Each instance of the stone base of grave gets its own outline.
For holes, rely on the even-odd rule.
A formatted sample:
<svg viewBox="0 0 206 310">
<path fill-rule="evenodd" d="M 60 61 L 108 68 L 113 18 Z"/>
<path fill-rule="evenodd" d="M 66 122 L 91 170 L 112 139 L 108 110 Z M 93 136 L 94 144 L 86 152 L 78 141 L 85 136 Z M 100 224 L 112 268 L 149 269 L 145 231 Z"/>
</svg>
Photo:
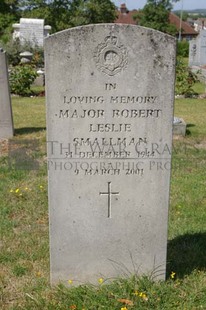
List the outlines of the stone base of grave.
<svg viewBox="0 0 206 310">
<path fill-rule="evenodd" d="M 173 135 L 185 136 L 186 134 L 186 126 L 187 126 L 185 122 L 182 118 L 180 118 L 180 122 L 178 123 L 174 123 L 173 126 Z"/>
</svg>

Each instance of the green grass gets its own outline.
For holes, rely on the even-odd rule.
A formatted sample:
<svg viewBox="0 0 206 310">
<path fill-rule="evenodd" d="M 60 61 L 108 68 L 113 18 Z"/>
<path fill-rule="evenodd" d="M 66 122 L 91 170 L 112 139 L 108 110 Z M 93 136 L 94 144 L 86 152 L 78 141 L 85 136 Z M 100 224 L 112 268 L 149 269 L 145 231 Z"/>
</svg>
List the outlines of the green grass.
<svg viewBox="0 0 206 310">
<path fill-rule="evenodd" d="M 205 84 L 201 82 L 197 82 L 199 83 L 194 83 L 196 84 L 192 87 L 195 93 L 201 94 L 205 93 L 206 89 L 206 84 Z"/>
<path fill-rule="evenodd" d="M 200 100 L 194 99 L 187 98 L 183 99 L 178 99 L 176 100 L 175 109 L 175 116 L 182 117 L 185 121 L 187 124 L 187 133 L 186 140 L 189 141 L 193 141 L 194 143 L 194 140 L 200 141 L 206 139 L 206 119 L 205 115 L 206 111 L 206 106 L 205 99 L 198 99 Z"/>
<path fill-rule="evenodd" d="M 45 98 L 43 97 L 33 97 L 29 98 L 19 97 L 13 97 L 12 100 L 13 112 L 14 116 L 15 134 L 17 136 L 23 135 L 27 137 L 36 137 L 36 133 L 39 132 L 44 131 L 46 126 L 45 121 Z M 27 135 L 31 134 L 31 136 Z"/>
<path fill-rule="evenodd" d="M 15 170 L 15 162 L 9 166 L 6 146 L 1 148 L 0 167 L 0 199 L 1 203 L 0 214 L 0 229 L 2 240 L 0 244 L 0 280 L 1 286 L 0 297 L 0 308 L 13 310 L 22 309 L 26 310 L 35 309 L 64 310 L 68 309 L 87 310 L 156 309 L 160 310 L 181 309 L 189 310 L 206 309 L 206 172 L 206 105 L 204 100 L 198 99 L 180 99 L 175 102 L 175 115 L 183 118 L 188 124 L 187 137 L 174 139 L 172 176 L 171 183 L 171 203 L 169 218 L 169 233 L 167 265 L 167 281 L 155 283 L 150 279 L 145 277 L 140 278 L 134 275 L 128 275 L 128 279 L 120 279 L 110 283 L 104 279 L 103 283 L 99 283 L 97 278 L 97 286 L 86 285 L 75 288 L 71 281 L 69 289 L 61 285 L 51 288 L 49 284 L 49 251 L 46 154 L 45 106 L 44 98 L 28 98 L 12 97 L 15 131 L 14 142 L 25 140 L 32 140 L 37 141 L 37 150 L 32 153 L 38 164 L 38 170 Z M 175 272 L 174 278 L 170 277 L 172 272 Z"/>
</svg>

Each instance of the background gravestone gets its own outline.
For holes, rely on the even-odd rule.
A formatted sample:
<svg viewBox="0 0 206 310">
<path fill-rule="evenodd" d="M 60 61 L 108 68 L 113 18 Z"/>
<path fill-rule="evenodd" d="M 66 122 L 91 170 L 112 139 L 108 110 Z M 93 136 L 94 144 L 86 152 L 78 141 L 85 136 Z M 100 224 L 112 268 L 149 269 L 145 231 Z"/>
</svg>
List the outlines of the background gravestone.
<svg viewBox="0 0 206 310">
<path fill-rule="evenodd" d="M 20 39 L 21 41 L 30 42 L 34 45 L 43 46 L 44 34 L 44 20 L 42 19 L 27 19 L 21 18 L 20 21 Z"/>
<path fill-rule="evenodd" d="M 7 61 L 6 54 L 4 51 L 0 49 L 0 139 L 4 139 L 11 138 L 13 135 L 13 121 L 11 104 L 10 93 L 8 75 Z"/>
<path fill-rule="evenodd" d="M 189 66 L 198 66 L 205 65 L 206 63 L 206 30 L 204 30 L 202 29 L 196 39 L 191 40 L 189 46 Z"/>
<path fill-rule="evenodd" d="M 186 134 L 186 124 L 184 120 L 182 118 L 174 117 L 173 124 L 173 135 L 185 136 Z"/>
<path fill-rule="evenodd" d="M 206 65 L 206 30 L 201 30 L 200 33 L 201 38 L 200 41 L 201 41 L 200 46 L 200 64 L 202 65 Z"/>
<path fill-rule="evenodd" d="M 52 284 L 62 281 L 66 283 L 68 279 L 73 279 L 76 284 L 87 282 L 97 283 L 98 277 L 111 278 L 137 272 L 137 274 L 152 273 L 158 279 L 165 279 L 170 169 L 173 114 L 175 60 L 175 38 L 157 31 L 137 26 L 105 24 L 73 28 L 53 35 L 45 40 L 48 149 L 50 228 L 51 278 Z"/>
<path fill-rule="evenodd" d="M 194 66 L 199 65 L 198 59 L 199 47 L 197 43 L 198 43 L 197 40 L 198 39 L 194 39 L 189 42 L 189 66 Z"/>
<path fill-rule="evenodd" d="M 14 31 L 13 34 L 13 39 L 19 39 L 22 44 L 27 43 L 29 42 L 32 46 L 36 46 L 43 47 L 44 41 L 44 40 L 48 35 L 49 37 L 49 33 L 51 30 L 51 26 L 48 25 L 44 26 L 44 19 L 43 19 L 22 18 L 21 18 L 19 24 L 13 24 Z"/>
</svg>

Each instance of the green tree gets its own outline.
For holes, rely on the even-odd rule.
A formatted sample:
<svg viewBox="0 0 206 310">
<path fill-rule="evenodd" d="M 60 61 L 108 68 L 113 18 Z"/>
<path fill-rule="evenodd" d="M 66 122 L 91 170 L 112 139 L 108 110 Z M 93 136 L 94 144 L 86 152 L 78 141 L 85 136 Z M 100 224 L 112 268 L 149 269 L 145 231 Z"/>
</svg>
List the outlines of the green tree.
<svg viewBox="0 0 206 310">
<path fill-rule="evenodd" d="M 23 9 L 22 13 L 23 17 L 38 18 L 44 18 L 46 23 L 47 24 L 51 25 L 53 32 L 59 31 L 67 28 L 76 26 L 80 25 L 84 25 L 94 23 L 113 22 L 116 17 L 116 12 L 115 5 L 109 0 L 75 0 L 71 1 L 67 0 L 22 0 L 21 3 Z"/>
<path fill-rule="evenodd" d="M 70 25 L 71 27 L 81 25 L 100 23 L 107 23 L 112 22 L 115 20 L 116 16 L 116 9 L 114 4 L 109 0 L 76 0 L 72 2 L 71 7 L 71 11 Z"/>
<path fill-rule="evenodd" d="M 69 17 L 70 15 L 70 10 L 71 2 L 73 1 L 65 0 L 21 0 L 22 16 L 22 17 L 29 18 L 37 18 L 44 19 L 46 24 L 48 24 L 52 26 L 52 31 L 55 32 L 64 29 L 63 24 L 67 26 Z"/>
<path fill-rule="evenodd" d="M 7 28 L 13 23 L 16 21 L 19 15 L 18 7 L 19 1 L 17 0 L 0 0 L 0 36 L 2 36 L 7 32 Z"/>
<path fill-rule="evenodd" d="M 165 0 L 147 0 L 147 2 L 143 9 L 139 11 L 135 17 L 134 17 L 137 22 L 139 25 L 158 30 L 167 33 L 174 35 L 175 35 L 176 31 L 176 27 L 175 26 L 170 24 L 169 21 L 169 15 L 171 11 L 172 7 L 172 2 L 176 2 L 176 0 L 175 1 Z"/>
</svg>

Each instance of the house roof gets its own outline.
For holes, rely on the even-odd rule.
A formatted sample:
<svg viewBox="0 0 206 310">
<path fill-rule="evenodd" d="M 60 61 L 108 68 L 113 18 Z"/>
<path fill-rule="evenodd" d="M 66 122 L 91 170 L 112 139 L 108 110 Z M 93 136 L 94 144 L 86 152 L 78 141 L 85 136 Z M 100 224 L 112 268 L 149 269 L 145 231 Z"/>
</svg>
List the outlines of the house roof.
<svg viewBox="0 0 206 310">
<path fill-rule="evenodd" d="M 184 21 L 183 20 L 181 24 L 182 34 L 195 35 L 199 34 L 189 25 L 190 24 Z M 178 30 L 180 26 L 180 18 L 178 16 L 171 12 L 169 16 L 170 23 L 175 25 Z"/>
<path fill-rule="evenodd" d="M 138 11 L 136 10 L 128 11 L 127 9 L 127 12 L 123 12 L 123 13 L 120 11 L 118 11 L 118 16 L 116 20 L 115 19 L 115 23 L 129 24 L 133 24 L 136 25 L 137 23 L 133 18 Z"/>
<path fill-rule="evenodd" d="M 118 16 L 116 20 L 115 19 L 115 23 L 130 24 L 139 24 L 133 18 L 138 12 L 137 10 L 133 10 L 131 11 L 127 10 L 126 5 L 124 4 L 122 4 L 120 8 L 120 10 L 118 10 Z M 183 21 L 182 22 L 181 26 L 182 30 L 182 34 L 187 35 L 197 35 L 198 33 L 187 23 Z M 174 14 L 172 13 L 170 13 L 169 19 L 170 23 L 175 25 L 178 31 L 180 24 L 180 18 Z"/>
</svg>

